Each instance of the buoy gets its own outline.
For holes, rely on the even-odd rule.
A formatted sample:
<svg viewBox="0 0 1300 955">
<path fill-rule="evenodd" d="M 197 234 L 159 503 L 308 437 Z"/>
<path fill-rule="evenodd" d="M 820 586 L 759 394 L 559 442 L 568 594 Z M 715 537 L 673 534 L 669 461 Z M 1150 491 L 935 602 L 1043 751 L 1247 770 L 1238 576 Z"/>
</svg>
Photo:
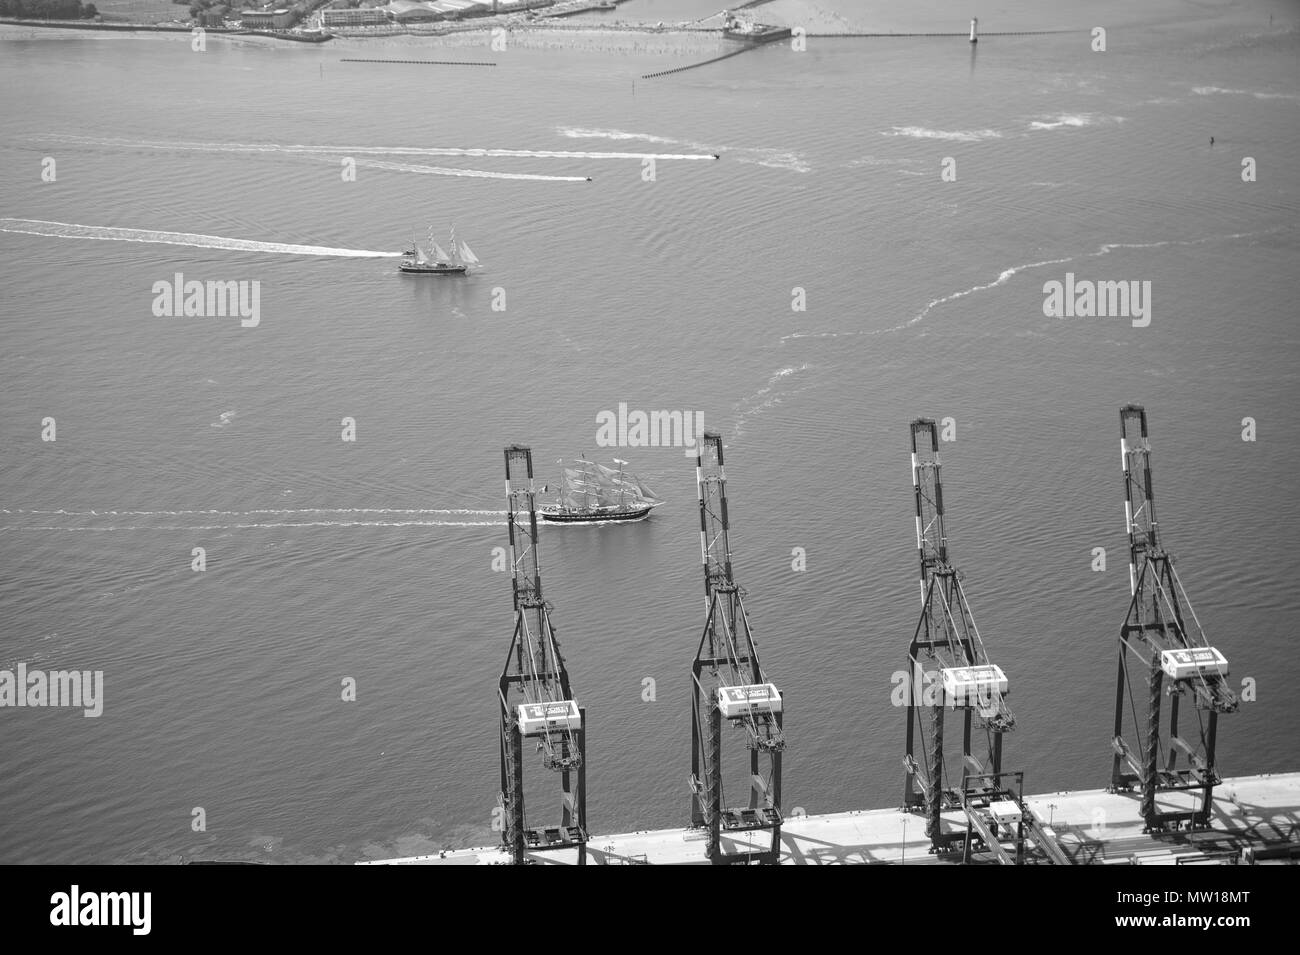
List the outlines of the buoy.
<svg viewBox="0 0 1300 955">
<path fill-rule="evenodd" d="M 977 30 L 978 18 L 972 18 L 970 22 L 970 34 L 969 43 L 978 43 Z"/>
</svg>

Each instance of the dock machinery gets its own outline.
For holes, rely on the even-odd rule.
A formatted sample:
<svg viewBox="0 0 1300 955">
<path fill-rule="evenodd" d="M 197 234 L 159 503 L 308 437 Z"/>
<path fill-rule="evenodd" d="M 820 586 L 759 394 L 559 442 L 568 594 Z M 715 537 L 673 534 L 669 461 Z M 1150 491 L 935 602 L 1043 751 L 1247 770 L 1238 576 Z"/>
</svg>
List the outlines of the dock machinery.
<svg viewBox="0 0 1300 955">
<path fill-rule="evenodd" d="M 973 851 L 992 852 L 1001 863 L 1023 863 L 1027 832 L 1050 862 L 1069 862 L 1022 802 L 1023 774 L 1002 772 L 1002 734 L 1014 727 L 1014 718 L 1005 700 L 1009 684 L 1003 671 L 989 660 L 972 615 L 957 569 L 949 562 L 936 422 L 921 418 L 911 422 L 911 463 L 915 502 L 922 612 L 908 650 L 908 669 L 904 809 L 924 814 L 932 853 L 962 849 L 968 862 Z M 945 709 L 957 713 L 962 731 L 960 778 L 946 777 L 944 758 Z M 947 810 L 965 814 L 967 825 L 944 833 L 940 816 Z M 972 727 L 983 730 L 988 753 L 981 761 L 972 751 Z"/>
<path fill-rule="evenodd" d="M 1112 791 L 1141 789 L 1141 811 L 1146 831 L 1162 831 L 1184 825 L 1193 828 L 1209 826 L 1214 786 L 1220 781 L 1215 766 L 1215 747 L 1218 715 L 1236 710 L 1239 701 L 1227 683 L 1228 666 L 1225 657 L 1209 643 L 1177 575 L 1172 556 L 1161 547 L 1154 503 L 1146 411 L 1141 406 L 1127 405 L 1121 409 L 1121 445 L 1125 484 L 1125 514 L 1129 541 L 1131 602 L 1119 635 L 1119 656 L 1113 740 Z M 1197 739 L 1195 746 L 1179 734 L 1180 699 L 1189 696 L 1195 708 Z M 1125 706 L 1129 706 L 1138 736 L 1136 751 L 1122 738 Z M 1161 712 L 1164 695 L 1169 695 L 1168 736 L 1161 737 Z M 1139 721 L 1138 701 L 1145 697 L 1144 721 Z M 1188 768 L 1176 767 L 1180 751 L 1188 760 Z M 1175 794 L 1189 794 L 1190 802 Z"/>
<path fill-rule="evenodd" d="M 701 552 L 705 585 L 706 623 L 692 668 L 692 723 L 691 826 L 706 829 L 706 851 L 711 864 L 779 864 L 781 824 L 781 763 L 784 746 L 782 696 L 763 672 L 741 592 L 733 577 L 728 538 L 728 517 L 722 439 L 718 433 L 706 432 L 699 450 L 696 471 L 701 527 Z M 731 808 L 725 802 L 723 788 L 724 723 L 746 735 L 750 786 L 747 806 Z M 755 847 L 753 840 L 756 835 L 767 842 Z"/>
<path fill-rule="evenodd" d="M 505 448 L 507 507 L 515 626 L 507 660 L 499 682 L 500 723 L 500 804 L 503 811 L 503 843 L 514 864 L 525 864 L 528 851 L 577 849 L 577 865 L 586 863 L 586 767 L 585 756 L 586 714 L 573 697 L 565 664 L 541 588 L 536 509 L 531 450 L 523 446 Z M 525 812 L 523 739 L 535 740 L 544 768 L 558 774 L 561 792 L 560 825 L 529 829 Z"/>
</svg>

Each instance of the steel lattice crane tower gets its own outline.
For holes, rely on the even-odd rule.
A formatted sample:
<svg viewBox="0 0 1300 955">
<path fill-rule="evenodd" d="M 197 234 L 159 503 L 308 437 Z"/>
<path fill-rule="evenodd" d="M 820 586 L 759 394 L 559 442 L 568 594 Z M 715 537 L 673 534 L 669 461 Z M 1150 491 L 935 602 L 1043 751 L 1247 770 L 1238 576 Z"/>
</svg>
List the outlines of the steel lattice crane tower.
<svg viewBox="0 0 1300 955">
<path fill-rule="evenodd" d="M 1220 781 L 1215 768 L 1215 745 L 1218 714 L 1235 711 L 1239 702 L 1227 683 L 1227 660 L 1209 644 L 1175 570 L 1173 557 L 1160 547 L 1151 476 L 1147 415 L 1143 407 L 1129 404 L 1121 409 L 1122 451 L 1126 495 L 1125 512 L 1129 539 L 1131 603 L 1119 636 L 1119 656 L 1113 748 L 1112 789 L 1128 790 L 1141 786 L 1141 810 L 1146 830 L 1160 831 L 1186 823 L 1193 827 L 1209 826 L 1214 786 Z M 1182 696 L 1189 695 L 1195 707 L 1200 741 L 1194 746 L 1179 735 L 1179 707 Z M 1200 792 L 1199 806 L 1157 806 L 1157 795 Z M 1126 694 L 1139 735 L 1136 753 L 1122 738 Z M 1163 767 L 1161 721 L 1162 696 L 1170 695 L 1167 747 Z M 1140 728 L 1133 687 L 1146 682 L 1145 728 Z M 1189 768 L 1176 768 L 1179 751 L 1187 757 Z M 1171 680 L 1167 691 L 1163 688 L 1166 676 Z"/>
<path fill-rule="evenodd" d="M 1002 670 L 990 663 L 967 601 L 958 571 L 948 560 L 936 422 L 931 419 L 919 419 L 911 423 L 912 463 L 922 610 L 909 650 L 904 808 L 924 813 L 933 851 L 947 851 L 956 840 L 970 841 L 965 832 L 942 833 L 939 815 L 946 810 L 962 810 L 967 803 L 967 779 L 996 782 L 1001 778 L 1002 734 L 1014 727 L 1014 718 L 1004 698 L 1009 686 Z M 959 785 L 946 782 L 944 759 L 944 709 L 953 709 L 961 713 L 963 763 Z M 972 727 L 977 713 L 989 747 L 984 763 L 972 754 Z"/>
<path fill-rule="evenodd" d="M 499 683 L 501 806 L 504 812 L 503 842 L 515 865 L 527 862 L 525 852 L 576 848 L 578 865 L 586 863 L 585 738 L 587 713 L 574 701 L 565 664 L 542 592 L 538 554 L 538 538 L 531 450 L 513 445 L 505 449 L 507 505 L 515 626 L 509 652 Z M 561 820 L 558 826 L 529 829 L 525 813 L 523 751 L 523 738 L 535 739 L 544 767 L 559 774 L 561 794 Z"/>
<path fill-rule="evenodd" d="M 779 860 L 781 817 L 781 763 L 784 746 L 782 696 L 763 672 L 741 593 L 732 573 L 722 440 L 718 433 L 706 432 L 698 454 L 696 472 L 701 524 L 701 550 L 706 592 L 706 623 L 692 669 L 692 826 L 706 829 L 706 852 L 712 864 L 777 864 Z M 750 787 L 747 807 L 728 808 L 723 797 L 723 723 L 746 732 Z M 747 838 L 754 833 L 770 832 L 770 842 L 755 850 Z M 729 846 L 721 844 L 723 831 L 731 838 Z"/>
</svg>

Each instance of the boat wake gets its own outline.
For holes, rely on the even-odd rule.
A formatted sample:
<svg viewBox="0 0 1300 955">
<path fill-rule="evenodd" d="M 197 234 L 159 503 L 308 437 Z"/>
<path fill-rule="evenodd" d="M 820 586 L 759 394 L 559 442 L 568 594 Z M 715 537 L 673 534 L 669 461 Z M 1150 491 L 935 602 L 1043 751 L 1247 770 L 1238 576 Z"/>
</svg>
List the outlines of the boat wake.
<svg viewBox="0 0 1300 955">
<path fill-rule="evenodd" d="M 495 527 L 503 525 L 505 511 L 464 509 L 332 508 L 283 509 L 219 510 L 215 509 L 131 510 L 0 509 L 0 531 L 83 532 L 168 531 L 223 531 L 300 528 L 414 527 Z"/>
<path fill-rule="evenodd" d="M 892 127 L 890 131 L 882 131 L 881 135 L 898 137 L 898 136 L 923 139 L 936 139 L 945 141 L 966 142 L 978 142 L 986 139 L 1001 138 L 1003 134 L 993 129 L 945 131 L 913 126 L 906 127 Z"/>
<path fill-rule="evenodd" d="M 757 416 L 782 403 L 787 398 L 816 386 L 811 384 L 793 388 L 788 387 L 795 377 L 814 368 L 811 364 L 805 363 L 800 365 L 781 368 L 771 375 L 764 386 L 734 404 L 735 414 L 731 431 L 732 437 L 738 439 L 744 434 L 746 421 L 751 418 Z"/>
<path fill-rule="evenodd" d="M 591 181 L 589 176 L 563 176 L 536 174 L 492 172 L 488 171 L 398 163 L 376 160 L 359 159 L 354 161 L 359 166 L 384 170 L 419 174 L 511 180 L 569 182 L 584 182 Z"/>
<path fill-rule="evenodd" d="M 1021 272 L 1052 265 L 1066 264 L 1085 259 L 1102 257 L 1116 250 L 1195 246 L 1214 242 L 1261 237 L 1281 231 L 1284 227 L 1280 226 L 1272 229 L 1255 232 L 1215 235 L 1185 240 L 1163 240 L 1145 243 L 1106 243 L 1091 252 L 1020 264 L 1003 270 L 994 281 L 984 283 L 931 300 L 916 315 L 901 323 L 883 328 L 841 332 L 795 333 L 781 336 L 780 343 L 804 339 L 831 339 L 873 336 L 901 331 L 916 325 L 928 317 L 935 309 L 973 294 L 1004 285 Z"/>
<path fill-rule="evenodd" d="M 712 145 L 689 140 L 682 140 L 650 134 L 628 132 L 623 130 L 562 126 L 556 129 L 563 136 L 574 139 L 604 139 L 612 141 L 637 141 L 702 150 L 711 156 L 725 151 L 729 160 L 747 164 L 806 173 L 812 168 L 801 153 L 774 148 L 738 147 Z"/>
<path fill-rule="evenodd" d="M 606 130 L 582 127 L 563 127 L 558 127 L 558 133 L 568 138 L 596 138 L 614 141 L 639 141 L 665 145 L 688 145 L 694 148 L 705 148 L 702 144 L 685 142 L 677 139 L 650 134 L 634 133 L 618 130 Z"/>
<path fill-rule="evenodd" d="M 1090 113 L 1079 114 L 1059 114 L 1055 116 L 1047 116 L 1029 123 L 1029 128 L 1033 130 L 1049 130 L 1061 128 L 1080 128 L 1097 125 L 1105 125 L 1123 123 L 1125 118 L 1118 116 L 1108 116 Z"/>
<path fill-rule="evenodd" d="M 803 173 L 811 171 L 811 166 L 800 154 L 776 149 L 747 149 L 732 151 L 731 158 L 740 163 L 762 166 L 767 168 L 782 169 Z"/>
<path fill-rule="evenodd" d="M 1244 95 L 1263 100 L 1278 99 L 1294 101 L 1300 99 L 1296 94 L 1219 87 L 1215 86 L 1199 86 L 1191 88 L 1194 94 L 1203 96 L 1212 95 Z"/>
<path fill-rule="evenodd" d="M 363 258 L 377 258 L 398 257 L 402 253 L 258 241 L 200 234 L 88 225 L 19 218 L 0 218 L 0 231 L 61 238 L 153 243 L 225 250 L 320 256 Z"/>
<path fill-rule="evenodd" d="M 452 147 L 417 147 L 257 144 L 197 142 L 141 141 L 121 139 L 84 137 L 72 135 L 52 135 L 47 138 L 88 146 L 222 153 L 261 153 L 294 155 L 393 155 L 448 156 L 488 158 L 517 158 L 604 159 L 709 160 L 716 158 L 710 153 L 675 153 L 554 150 Z"/>
</svg>

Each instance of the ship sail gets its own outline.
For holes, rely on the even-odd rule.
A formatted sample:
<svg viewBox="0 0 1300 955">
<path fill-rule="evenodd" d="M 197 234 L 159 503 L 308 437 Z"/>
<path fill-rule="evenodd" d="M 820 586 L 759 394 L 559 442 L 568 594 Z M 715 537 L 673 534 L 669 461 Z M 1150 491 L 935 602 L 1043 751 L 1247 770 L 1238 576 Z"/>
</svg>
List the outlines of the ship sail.
<svg viewBox="0 0 1300 955">
<path fill-rule="evenodd" d="M 634 475 L 626 469 L 626 462 L 614 458 L 618 470 L 581 457 L 568 462 L 560 461 L 560 481 L 552 487 L 558 492 L 553 504 L 542 509 L 542 519 L 555 522 L 588 523 L 615 521 L 640 520 L 662 502 Z"/>
<path fill-rule="evenodd" d="M 469 264 L 479 264 L 479 259 L 462 239 L 459 244 L 460 248 L 460 256 L 463 261 Z"/>
<path fill-rule="evenodd" d="M 562 481 L 564 489 L 559 501 L 562 506 L 583 510 L 591 510 L 612 508 L 653 506 L 662 502 L 635 476 L 625 470 L 621 471 L 584 459 L 580 459 L 562 468 Z"/>
<path fill-rule="evenodd" d="M 634 478 L 640 496 L 646 501 L 659 502 L 660 500 L 643 482 L 638 479 Z"/>
<path fill-rule="evenodd" d="M 447 253 L 435 241 L 432 245 L 436 260 L 440 262 L 448 262 L 451 260 Z"/>
</svg>

